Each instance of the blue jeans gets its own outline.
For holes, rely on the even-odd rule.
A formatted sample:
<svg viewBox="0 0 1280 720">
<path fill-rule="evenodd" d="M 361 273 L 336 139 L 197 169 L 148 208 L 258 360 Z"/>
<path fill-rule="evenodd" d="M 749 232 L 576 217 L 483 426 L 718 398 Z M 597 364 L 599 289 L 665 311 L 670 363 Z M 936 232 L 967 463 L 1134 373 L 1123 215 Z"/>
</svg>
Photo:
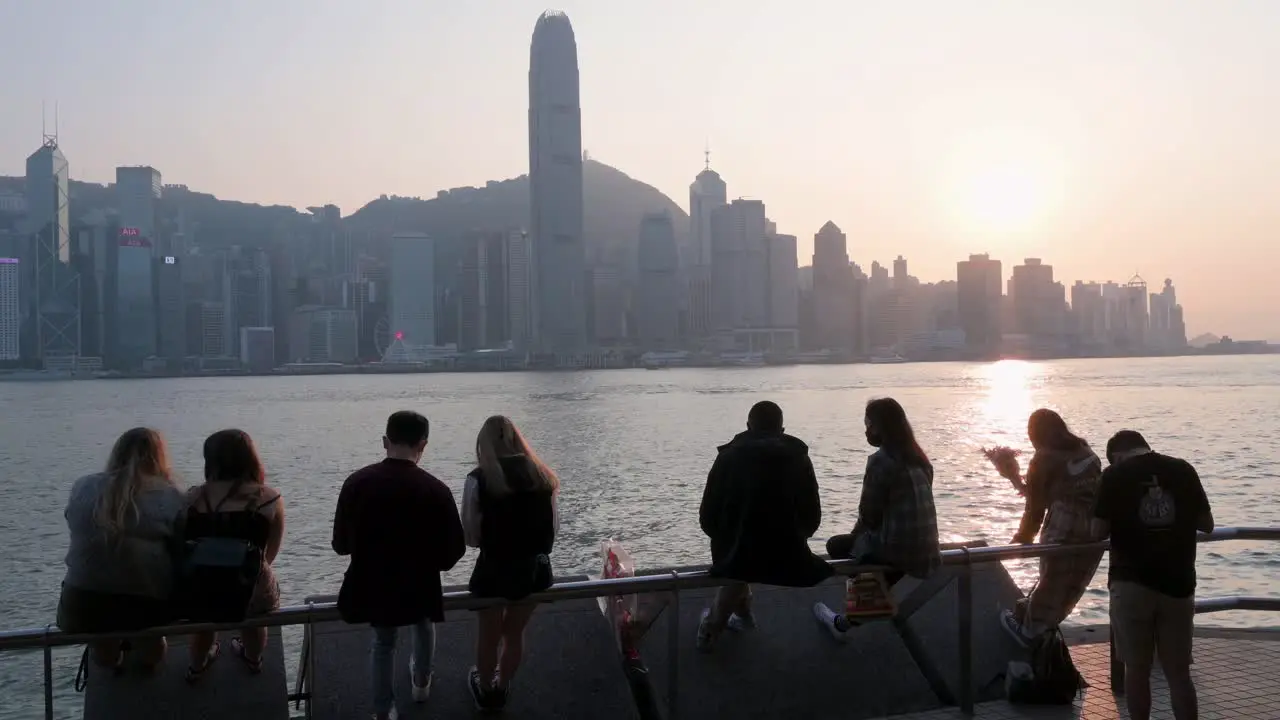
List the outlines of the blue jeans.
<svg viewBox="0 0 1280 720">
<path fill-rule="evenodd" d="M 395 652 L 398 628 L 392 627 L 374 627 L 371 654 L 371 677 L 375 712 L 381 714 L 389 713 L 394 705 L 393 681 Z M 435 646 L 434 623 L 426 620 L 410 627 L 413 646 L 412 654 L 413 682 L 417 685 L 423 685 L 432 672 L 432 663 Z"/>
</svg>

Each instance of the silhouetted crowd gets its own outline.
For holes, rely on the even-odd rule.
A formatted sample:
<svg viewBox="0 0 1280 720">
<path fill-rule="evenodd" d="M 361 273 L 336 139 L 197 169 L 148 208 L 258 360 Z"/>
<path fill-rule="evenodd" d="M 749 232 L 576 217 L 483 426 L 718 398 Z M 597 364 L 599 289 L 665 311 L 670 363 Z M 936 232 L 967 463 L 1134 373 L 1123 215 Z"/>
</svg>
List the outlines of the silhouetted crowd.
<svg viewBox="0 0 1280 720">
<path fill-rule="evenodd" d="M 434 624 L 444 620 L 441 574 L 455 567 L 469 545 L 480 550 L 467 587 L 474 596 L 505 601 L 477 612 L 476 659 L 466 682 L 478 710 L 502 710 L 523 656 L 525 630 L 537 605 L 531 597 L 554 584 L 550 557 L 559 527 L 558 476 L 539 458 L 509 417 L 488 417 L 476 437 L 476 467 L 466 476 L 460 510 L 448 486 L 419 466 L 429 439 L 429 421 L 419 413 L 402 410 L 389 416 L 383 439 L 386 458 L 350 474 L 340 490 L 333 523 L 332 550 L 350 559 L 336 604 L 344 622 L 371 626 L 370 679 L 375 719 L 396 717 L 394 657 L 399 628 L 409 628 L 411 699 L 426 702 L 433 678 Z M 203 443 L 204 483 L 180 490 L 159 432 L 135 427 L 117 439 L 104 470 L 81 478 L 73 484 L 65 515 L 71 534 L 57 621 L 60 630 L 77 633 L 125 632 L 181 622 L 234 623 L 279 609 L 280 592 L 273 568 L 285 534 L 285 501 L 270 484 L 252 439 L 240 429 L 215 432 Z M 1184 460 L 1156 453 L 1137 431 L 1120 431 L 1106 445 L 1108 468 L 1056 412 L 1042 408 L 1029 417 L 1028 438 L 1035 451 L 1023 476 L 1012 451 L 989 456 L 1026 503 L 1014 543 L 1093 543 L 1110 538 L 1111 621 L 1118 651 L 1126 666 L 1126 701 L 1135 720 L 1150 716 L 1150 672 L 1158 655 L 1178 720 L 1196 718 L 1196 695 L 1190 674 L 1197 532 L 1212 531 L 1213 519 L 1199 476 Z M 822 516 L 817 478 L 805 443 L 785 432 L 781 407 L 765 400 L 751 407 L 745 430 L 717 449 L 699 509 L 699 525 L 710 541 L 711 573 L 724 579 L 697 627 L 697 649 L 711 653 L 724 632 L 756 628 L 751 585 L 814 586 L 833 576 L 832 566 L 809 548 Z M 871 445 L 853 529 L 825 541 L 830 557 L 884 568 L 883 581 L 890 589 L 907 578 L 926 579 L 942 567 L 932 465 L 899 402 L 885 397 L 866 404 L 865 437 Z M 1038 581 L 1027 597 L 999 615 L 1002 626 L 1020 645 L 1033 649 L 1068 617 L 1093 579 L 1103 552 L 1095 549 L 1041 557 Z M 226 654 L 214 632 L 191 636 L 186 681 L 194 684 L 221 655 L 229 654 L 250 674 L 261 673 L 267 630 L 245 628 L 229 639 Z M 166 639 L 140 636 L 124 641 L 97 641 L 86 647 L 86 666 L 120 674 L 129 663 L 149 672 L 164 660 Z M 846 642 L 859 620 L 818 602 L 812 614 L 833 638 Z"/>
</svg>

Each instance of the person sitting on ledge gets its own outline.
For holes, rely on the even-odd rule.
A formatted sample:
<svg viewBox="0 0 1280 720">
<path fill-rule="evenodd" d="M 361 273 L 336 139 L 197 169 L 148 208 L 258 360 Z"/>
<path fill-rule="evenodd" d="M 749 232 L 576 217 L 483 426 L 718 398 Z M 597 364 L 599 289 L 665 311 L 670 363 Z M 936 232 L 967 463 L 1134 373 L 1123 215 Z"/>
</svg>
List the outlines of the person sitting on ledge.
<svg viewBox="0 0 1280 720">
<path fill-rule="evenodd" d="M 463 528 L 450 488 L 419 465 L 428 443 L 429 422 L 421 413 L 399 410 L 388 418 L 382 443 L 386 453 L 384 460 L 356 471 L 345 480 L 339 493 L 332 531 L 332 548 L 338 555 L 351 557 L 341 585 L 337 603 L 341 618 L 348 624 L 368 624 L 373 628 L 370 668 L 375 720 L 396 718 L 393 669 L 399 627 L 410 626 L 413 645 L 409 666 L 411 694 L 416 703 L 427 701 L 431 687 L 435 639 L 433 623 L 444 621 L 443 596 L 440 573 L 452 569 L 465 553 Z"/>
<path fill-rule="evenodd" d="M 903 407 L 893 398 L 872 399 L 866 406 L 864 421 L 867 442 L 877 449 L 867 460 L 856 523 L 851 533 L 832 536 L 827 542 L 827 550 L 832 559 L 853 558 L 864 564 L 888 565 L 894 569 L 884 574 L 890 588 L 907 575 L 922 579 L 932 574 L 941 564 L 936 511 L 932 490 L 933 468 L 927 456 L 918 443 Z M 844 613 L 836 613 L 819 601 L 813 608 L 815 618 L 840 641 L 851 625 Z"/>
<path fill-rule="evenodd" d="M 261 553 L 261 563 L 245 608 L 247 617 L 266 615 L 280 608 L 280 589 L 272 566 L 282 546 L 285 529 L 285 509 L 281 493 L 268 485 L 263 464 L 251 437 L 241 429 L 226 429 L 214 433 L 206 439 L 203 448 L 205 482 L 189 490 L 184 536 L 189 543 L 208 537 L 246 541 Z M 230 640 L 233 656 L 241 661 L 250 674 L 260 674 L 268 636 L 267 627 L 243 629 Z M 191 637 L 189 646 L 190 660 L 186 680 L 194 684 L 218 657 L 220 645 L 214 632 L 200 632 Z"/>
<path fill-rule="evenodd" d="M 181 515 L 185 505 L 182 492 L 176 486 L 169 465 L 165 442 L 157 431 L 139 427 L 123 433 L 114 444 L 104 471 L 79 478 L 73 485 L 64 515 L 70 532 L 70 545 L 66 558 L 67 569 L 57 610 L 57 626 L 65 633 L 98 633 L 135 630 L 163 625 L 174 619 L 169 601 L 174 579 L 174 558 L 179 542 Z M 121 670 L 127 647 L 141 667 L 152 671 L 164 658 L 167 645 L 164 637 L 135 638 L 127 643 L 115 640 L 90 643 L 89 653 L 97 666 Z"/>
<path fill-rule="evenodd" d="M 820 525 L 821 511 L 816 477 L 806 443 L 784 432 L 782 409 L 774 402 L 761 401 L 749 409 L 747 429 L 719 448 L 702 497 L 699 515 L 701 529 L 710 539 L 713 575 L 737 581 L 719 588 L 712 606 L 703 611 L 695 642 L 700 651 L 710 651 L 725 627 L 736 629 L 755 627 L 749 583 L 797 587 L 812 586 L 833 575 L 829 565 L 809 549 L 808 540 Z"/>
<path fill-rule="evenodd" d="M 1036 451 L 1027 467 L 1026 481 L 1016 477 L 1009 478 L 1017 490 L 1026 496 L 1025 510 L 1013 544 L 1030 544 L 1039 533 L 1041 543 L 1090 543 L 1106 539 L 1105 526 L 1096 521 L 1093 514 L 1102 474 L 1101 462 L 1085 440 L 1072 433 L 1061 416 L 1052 410 L 1040 409 L 1032 413 L 1028 422 L 1028 437 Z M 1030 647 L 1031 641 L 1056 628 L 1068 617 L 1084 594 L 1095 574 L 1104 552 L 1100 549 L 1073 554 L 1045 556 L 1039 559 L 1039 578 L 1025 600 L 1001 613 L 1002 626 L 1014 640 L 1024 647 Z"/>
</svg>

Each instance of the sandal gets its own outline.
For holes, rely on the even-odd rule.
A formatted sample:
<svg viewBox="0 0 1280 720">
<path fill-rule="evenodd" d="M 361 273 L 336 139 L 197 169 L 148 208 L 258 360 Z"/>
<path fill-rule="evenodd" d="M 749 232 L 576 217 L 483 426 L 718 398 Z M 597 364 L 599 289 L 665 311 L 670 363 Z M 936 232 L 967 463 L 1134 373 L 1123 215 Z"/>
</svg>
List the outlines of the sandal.
<svg viewBox="0 0 1280 720">
<path fill-rule="evenodd" d="M 251 674 L 259 674 L 262 670 L 262 658 L 250 659 L 246 652 L 245 646 L 241 637 L 232 637 L 230 642 L 235 656 L 241 660 Z"/>
<path fill-rule="evenodd" d="M 187 683 L 193 684 L 198 681 L 205 671 L 207 671 L 219 655 L 220 643 L 215 640 L 206 654 L 202 663 L 198 668 L 193 666 L 188 666 L 185 678 Z"/>
</svg>

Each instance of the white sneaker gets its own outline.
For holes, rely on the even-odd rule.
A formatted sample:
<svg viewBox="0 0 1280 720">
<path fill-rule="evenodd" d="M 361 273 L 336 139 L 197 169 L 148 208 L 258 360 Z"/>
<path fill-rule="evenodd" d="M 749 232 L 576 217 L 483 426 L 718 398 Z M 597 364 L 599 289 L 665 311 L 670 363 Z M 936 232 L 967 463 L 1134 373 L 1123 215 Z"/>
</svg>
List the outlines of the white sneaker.
<svg viewBox="0 0 1280 720">
<path fill-rule="evenodd" d="M 822 602 L 816 602 L 812 608 L 813 613 L 819 624 L 826 629 L 831 636 L 838 642 L 846 642 L 848 638 L 847 632 L 838 624 L 838 620 L 841 616 L 838 615 Z"/>
<path fill-rule="evenodd" d="M 433 676 L 432 672 L 427 674 L 425 682 L 421 687 L 416 684 L 417 674 L 415 664 L 412 658 L 410 660 L 410 680 L 412 697 L 414 702 L 419 703 L 424 703 L 429 699 Z"/>
<path fill-rule="evenodd" d="M 749 613 L 745 615 L 740 615 L 737 613 L 732 613 L 727 622 L 728 629 L 738 632 L 746 630 L 752 630 L 757 628 L 757 623 L 753 613 Z"/>
</svg>

